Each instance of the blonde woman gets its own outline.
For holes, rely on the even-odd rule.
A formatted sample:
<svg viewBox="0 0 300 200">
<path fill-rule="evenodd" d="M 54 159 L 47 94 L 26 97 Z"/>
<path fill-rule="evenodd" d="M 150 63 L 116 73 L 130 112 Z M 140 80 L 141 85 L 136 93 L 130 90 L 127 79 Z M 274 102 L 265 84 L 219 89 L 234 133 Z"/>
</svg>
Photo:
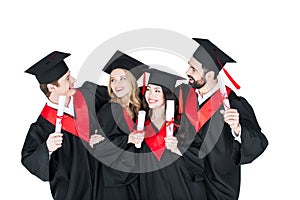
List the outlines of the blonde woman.
<svg viewBox="0 0 300 200">
<path fill-rule="evenodd" d="M 102 161 L 101 169 L 102 175 L 96 175 L 96 187 L 98 184 L 98 190 L 94 190 L 97 194 L 95 199 L 127 199 L 129 200 L 140 199 L 139 182 L 138 173 L 132 173 L 137 166 L 134 154 L 137 150 L 134 145 L 142 142 L 144 137 L 144 133 L 135 133 L 135 122 L 141 105 L 141 101 L 139 98 L 139 89 L 137 85 L 136 79 L 131 72 L 127 69 L 131 67 L 139 66 L 141 63 L 126 55 L 123 54 L 115 60 L 119 61 L 123 59 L 123 62 L 113 62 L 103 69 L 110 74 L 108 89 L 108 93 L 111 98 L 110 102 L 103 106 L 97 115 L 103 134 L 107 139 L 106 143 L 100 143 L 99 147 L 104 158 Z M 99 173 L 100 168 L 98 166 L 96 173 Z M 140 74 L 134 74 L 137 76 L 142 75 Z M 106 147 L 110 145 L 110 149 Z M 104 187 L 100 187 L 102 183 Z"/>
</svg>

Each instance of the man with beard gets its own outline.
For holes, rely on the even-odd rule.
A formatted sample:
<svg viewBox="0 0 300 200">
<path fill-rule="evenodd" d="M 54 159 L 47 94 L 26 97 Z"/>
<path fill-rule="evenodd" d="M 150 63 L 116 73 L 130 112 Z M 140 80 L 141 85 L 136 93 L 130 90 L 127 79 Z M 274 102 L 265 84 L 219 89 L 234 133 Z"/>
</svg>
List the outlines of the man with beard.
<svg viewBox="0 0 300 200">
<path fill-rule="evenodd" d="M 200 45 L 188 62 L 190 66 L 186 73 L 189 78 L 190 85 L 194 88 L 198 98 L 198 121 L 197 125 L 198 135 L 203 141 L 199 154 L 200 158 L 203 158 L 205 167 L 204 174 L 204 181 L 207 192 L 208 199 L 215 200 L 229 200 L 238 199 L 240 187 L 240 165 L 252 162 L 256 158 L 263 153 L 269 143 L 261 130 L 251 106 L 245 98 L 237 96 L 230 88 L 224 86 L 219 80 L 219 72 L 227 62 L 236 62 L 207 39 L 193 39 Z M 224 72 L 230 80 L 235 83 L 225 70 Z"/>
</svg>

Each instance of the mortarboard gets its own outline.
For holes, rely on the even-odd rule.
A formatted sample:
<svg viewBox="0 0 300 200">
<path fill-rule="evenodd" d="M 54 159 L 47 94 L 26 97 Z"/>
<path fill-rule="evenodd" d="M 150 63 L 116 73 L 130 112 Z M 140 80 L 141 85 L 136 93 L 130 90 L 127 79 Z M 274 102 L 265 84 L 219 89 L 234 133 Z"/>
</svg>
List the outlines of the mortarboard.
<svg viewBox="0 0 300 200">
<path fill-rule="evenodd" d="M 137 60 L 125 54 L 120 51 L 118 49 L 108 62 L 103 69 L 103 71 L 109 74 L 115 69 L 120 68 L 125 69 L 131 72 L 137 80 L 142 76 L 144 72 L 143 70 L 148 68 L 150 67 Z"/>
<path fill-rule="evenodd" d="M 172 74 L 162 71 L 158 70 L 154 68 L 144 70 L 149 73 L 150 73 L 150 76 L 148 80 L 148 84 L 153 84 L 163 86 L 169 89 L 173 92 L 174 92 L 177 80 L 185 80 L 185 78 Z"/>
<path fill-rule="evenodd" d="M 236 88 L 239 89 L 240 87 L 234 80 L 227 71 L 223 68 L 226 63 L 235 63 L 236 61 L 231 58 L 215 45 L 207 39 L 192 38 L 201 45 L 198 47 L 193 55 L 194 58 L 199 61 L 202 65 L 211 70 L 214 71 L 218 70 L 219 71 L 223 70 L 226 75 Z"/>
<path fill-rule="evenodd" d="M 64 59 L 70 55 L 69 53 L 65 53 L 57 51 L 54 51 L 39 61 L 31 67 L 24 72 L 28 73 L 36 76 L 37 79 L 40 84 L 44 84 L 51 83 L 57 80 L 61 77 L 69 70 L 67 65 L 66 64 L 63 59 Z"/>
<path fill-rule="evenodd" d="M 217 68 L 220 72 L 224 66 L 227 62 L 236 62 L 226 54 L 215 45 L 207 39 L 203 39 L 193 38 L 196 42 L 200 44 L 200 45 L 197 49 L 193 55 L 193 57 L 206 67 L 206 68 L 211 69 L 215 69 Z"/>
</svg>

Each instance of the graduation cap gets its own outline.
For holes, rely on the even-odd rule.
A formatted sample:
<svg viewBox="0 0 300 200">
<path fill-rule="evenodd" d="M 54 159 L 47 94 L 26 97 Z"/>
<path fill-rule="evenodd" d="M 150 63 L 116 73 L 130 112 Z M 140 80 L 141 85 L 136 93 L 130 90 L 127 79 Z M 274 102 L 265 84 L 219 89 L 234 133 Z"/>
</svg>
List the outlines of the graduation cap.
<svg viewBox="0 0 300 200">
<path fill-rule="evenodd" d="M 163 86 L 169 89 L 174 93 L 175 87 L 177 80 L 185 80 L 185 78 L 172 74 L 162 71 L 158 70 L 154 68 L 144 70 L 149 73 L 150 73 L 150 76 L 148 80 L 148 84 L 153 84 Z"/>
<path fill-rule="evenodd" d="M 120 68 L 125 69 L 129 71 L 133 74 L 136 79 L 138 79 L 142 76 L 144 72 L 143 70 L 148 68 L 150 67 L 137 60 L 118 50 L 117 50 L 108 62 L 103 69 L 103 71 L 109 74 L 115 69 Z"/>
<path fill-rule="evenodd" d="M 69 70 L 67 65 L 66 64 L 63 59 L 64 59 L 70 55 L 72 54 L 56 51 L 54 51 L 39 61 L 31 67 L 24 72 L 28 73 L 36 76 L 37 79 L 40 84 L 44 84 L 51 83 L 57 80 L 61 77 Z"/>
<path fill-rule="evenodd" d="M 204 66 L 210 70 L 215 71 L 217 70 L 220 71 L 223 69 L 224 72 L 229 79 L 234 85 L 238 90 L 240 87 L 233 79 L 225 69 L 223 68 L 226 63 L 235 63 L 236 61 L 234 60 L 215 45 L 207 39 L 192 38 L 201 45 L 198 47 L 193 55 L 194 58 L 198 61 Z"/>
</svg>

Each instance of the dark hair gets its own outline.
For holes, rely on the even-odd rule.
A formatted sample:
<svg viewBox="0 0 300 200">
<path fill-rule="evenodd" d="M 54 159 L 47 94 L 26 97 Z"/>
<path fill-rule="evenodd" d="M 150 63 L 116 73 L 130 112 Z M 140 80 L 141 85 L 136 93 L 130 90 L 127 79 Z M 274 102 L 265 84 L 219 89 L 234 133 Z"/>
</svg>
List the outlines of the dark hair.
<svg viewBox="0 0 300 200">
<path fill-rule="evenodd" d="M 207 67 L 203 65 L 202 66 L 204 73 L 205 74 L 209 72 L 209 71 L 213 71 L 214 73 L 214 79 L 216 79 L 219 73 L 219 69 L 216 67 Z"/>
<path fill-rule="evenodd" d="M 45 94 L 48 99 L 51 93 L 48 89 L 47 84 L 40 84 L 40 88 L 44 94 Z M 52 84 L 58 87 L 59 85 L 58 80 L 55 81 L 49 84 Z"/>
<path fill-rule="evenodd" d="M 170 100 L 175 100 L 175 109 L 174 118 L 175 116 L 175 119 L 178 114 L 178 100 L 176 95 L 168 88 L 164 86 L 158 84 L 154 84 L 160 86 L 162 88 L 164 99 L 165 101 Z M 143 108 L 146 112 L 146 118 L 149 118 L 151 114 L 151 110 L 149 109 L 148 104 L 146 100 L 145 95 L 143 97 L 142 104 Z"/>
</svg>

